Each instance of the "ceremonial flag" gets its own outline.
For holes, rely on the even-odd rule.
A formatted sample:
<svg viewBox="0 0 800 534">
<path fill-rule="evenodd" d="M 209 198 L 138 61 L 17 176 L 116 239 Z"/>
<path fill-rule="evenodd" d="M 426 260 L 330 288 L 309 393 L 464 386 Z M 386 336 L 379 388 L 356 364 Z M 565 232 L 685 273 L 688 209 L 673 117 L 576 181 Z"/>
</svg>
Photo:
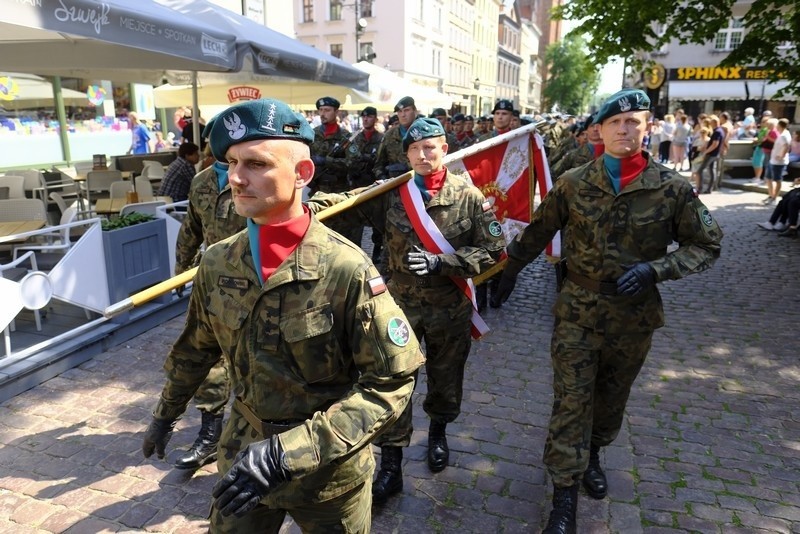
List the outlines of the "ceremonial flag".
<svg viewBox="0 0 800 534">
<path fill-rule="evenodd" d="M 535 190 L 538 186 L 540 200 L 552 187 L 552 181 L 544 150 L 544 142 L 538 133 L 533 132 L 515 137 L 505 142 L 465 157 L 460 160 L 448 163 L 447 167 L 451 172 L 468 174 L 474 185 L 480 189 L 491 205 L 502 227 L 507 241 L 511 240 L 530 223 L 534 207 L 533 200 Z M 546 254 L 553 256 L 560 256 L 560 233 L 547 247 Z"/>
</svg>

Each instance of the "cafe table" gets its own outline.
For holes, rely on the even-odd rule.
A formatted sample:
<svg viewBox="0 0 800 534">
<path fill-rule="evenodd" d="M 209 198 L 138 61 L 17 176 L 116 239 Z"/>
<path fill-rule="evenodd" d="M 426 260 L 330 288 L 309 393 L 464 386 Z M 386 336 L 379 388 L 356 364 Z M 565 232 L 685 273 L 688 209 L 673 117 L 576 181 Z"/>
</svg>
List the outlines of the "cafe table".
<svg viewBox="0 0 800 534">
<path fill-rule="evenodd" d="M 105 215 L 118 214 L 125 205 L 130 204 L 126 198 L 119 197 L 115 198 L 98 199 L 95 204 L 94 209 L 96 213 Z M 150 198 L 140 198 L 138 202 L 163 201 L 167 204 L 172 204 L 172 199 L 167 196 L 157 196 Z"/>
<path fill-rule="evenodd" d="M 46 225 L 46 221 L 40 220 L 30 220 L 26 221 L 10 221 L 0 222 L 0 238 L 4 238 L 38 230 L 42 228 Z M 19 240 L 7 240 L 4 242 L 17 241 Z M 20 240 L 26 239 L 24 237 L 19 239 Z"/>
</svg>

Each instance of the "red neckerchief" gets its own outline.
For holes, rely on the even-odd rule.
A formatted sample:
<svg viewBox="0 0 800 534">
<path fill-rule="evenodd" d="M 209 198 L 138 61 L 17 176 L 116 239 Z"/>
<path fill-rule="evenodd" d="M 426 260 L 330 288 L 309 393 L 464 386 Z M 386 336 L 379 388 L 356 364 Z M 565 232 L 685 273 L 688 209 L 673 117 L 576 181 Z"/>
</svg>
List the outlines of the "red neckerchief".
<svg viewBox="0 0 800 534">
<path fill-rule="evenodd" d="M 497 135 L 501 135 L 509 132 L 510 130 L 510 128 L 504 129 L 500 129 L 496 128 Z"/>
<path fill-rule="evenodd" d="M 334 123 L 324 124 L 324 130 L 323 130 L 325 138 L 326 137 L 328 137 L 337 133 L 339 129 L 338 124 Z"/>
<path fill-rule="evenodd" d="M 604 152 L 604 144 L 602 143 L 597 143 L 599 144 L 594 144 L 592 145 L 593 149 L 593 155 L 594 159 L 596 159 L 600 157 Z"/>
<path fill-rule="evenodd" d="M 310 212 L 307 207 L 303 206 L 304 214 L 284 222 L 270 225 L 259 225 L 259 235 L 261 272 L 264 281 L 268 280 L 269 276 L 274 273 L 281 264 L 297 247 L 309 228 L 311 220 Z"/>
<path fill-rule="evenodd" d="M 365 139 L 368 143 L 376 130 L 374 129 L 369 129 L 371 130 L 363 129 L 365 130 L 362 130 Z"/>
<path fill-rule="evenodd" d="M 468 135 L 467 133 L 462 131 L 462 132 L 456 134 L 456 139 L 459 141 L 463 141 Z"/>
<path fill-rule="evenodd" d="M 432 173 L 424 177 L 425 186 L 427 191 L 431 194 L 432 197 L 437 195 L 441 190 L 444 184 L 447 170 L 446 168 L 442 168 L 442 170 L 437 172 Z"/>
</svg>

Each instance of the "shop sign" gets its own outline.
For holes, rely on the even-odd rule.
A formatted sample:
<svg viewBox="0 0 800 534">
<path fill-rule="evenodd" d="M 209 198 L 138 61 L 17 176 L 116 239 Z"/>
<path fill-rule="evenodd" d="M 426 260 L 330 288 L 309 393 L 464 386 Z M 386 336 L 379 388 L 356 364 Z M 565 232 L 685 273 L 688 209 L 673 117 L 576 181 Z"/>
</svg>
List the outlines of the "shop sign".
<svg viewBox="0 0 800 534">
<path fill-rule="evenodd" d="M 96 106 L 101 105 L 104 101 L 106 97 L 106 92 L 104 88 L 100 86 L 96 85 L 90 85 L 87 89 L 86 94 L 88 99 L 90 103 Z"/>
<path fill-rule="evenodd" d="M 743 67 L 739 66 L 729 67 L 712 66 L 710 67 L 683 67 L 670 69 L 669 78 L 670 81 L 710 81 L 733 80 L 764 80 L 775 73 L 774 69 L 763 67 Z M 778 78 L 785 78 L 783 74 L 778 73 Z"/>
<path fill-rule="evenodd" d="M 258 88 L 249 86 L 237 86 L 235 87 L 231 87 L 228 91 L 228 98 L 230 103 L 241 101 L 256 100 L 261 98 L 261 93 Z"/>
</svg>

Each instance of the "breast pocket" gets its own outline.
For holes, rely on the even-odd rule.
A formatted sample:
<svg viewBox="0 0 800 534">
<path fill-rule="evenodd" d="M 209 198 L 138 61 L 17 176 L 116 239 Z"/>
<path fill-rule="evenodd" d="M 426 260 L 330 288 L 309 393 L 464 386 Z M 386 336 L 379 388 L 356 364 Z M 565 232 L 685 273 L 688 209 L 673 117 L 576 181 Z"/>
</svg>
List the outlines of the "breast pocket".
<svg viewBox="0 0 800 534">
<path fill-rule="evenodd" d="M 569 226 L 570 232 L 576 233 L 583 239 L 593 242 L 597 241 L 600 230 L 603 223 L 603 209 L 595 204 L 599 201 L 593 197 L 580 196 L 579 201 L 571 204 L 569 215 Z"/>
<path fill-rule="evenodd" d="M 335 382 L 341 377 L 343 366 L 343 353 L 335 335 L 333 310 L 330 304 L 322 305 L 281 317 L 280 326 L 281 335 L 289 350 L 300 373 L 307 383 L 312 384 Z"/>
<path fill-rule="evenodd" d="M 632 215 L 632 225 L 633 237 L 636 243 L 639 243 L 646 256 L 648 252 L 661 254 L 665 248 L 673 242 L 672 219 L 670 209 L 654 209 Z"/>
<path fill-rule="evenodd" d="M 242 338 L 244 325 L 250 313 L 250 309 L 245 306 L 236 298 L 223 292 L 209 299 L 207 306 L 212 329 L 216 336 L 223 351 L 233 359 L 237 346 Z"/>
</svg>

